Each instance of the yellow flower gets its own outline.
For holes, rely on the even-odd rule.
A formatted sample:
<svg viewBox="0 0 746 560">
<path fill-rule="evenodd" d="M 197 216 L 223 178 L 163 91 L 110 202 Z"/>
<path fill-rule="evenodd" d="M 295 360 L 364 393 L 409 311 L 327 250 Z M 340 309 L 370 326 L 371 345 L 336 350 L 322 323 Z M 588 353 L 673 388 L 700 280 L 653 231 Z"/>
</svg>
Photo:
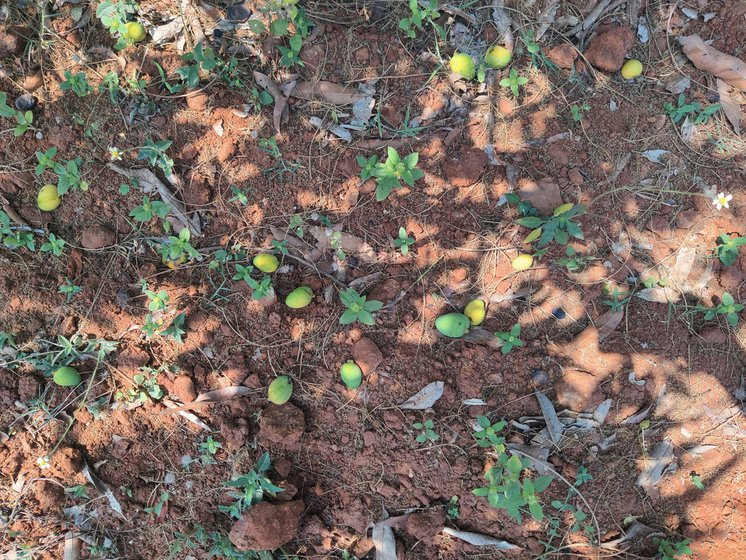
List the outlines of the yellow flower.
<svg viewBox="0 0 746 560">
<path fill-rule="evenodd" d="M 108 147 L 108 149 L 110 156 L 111 161 L 115 161 L 122 160 L 122 153 L 118 147 Z"/>
<path fill-rule="evenodd" d="M 44 456 L 37 458 L 36 462 L 40 469 L 44 470 L 49 469 L 51 465 L 49 456 Z"/>
</svg>

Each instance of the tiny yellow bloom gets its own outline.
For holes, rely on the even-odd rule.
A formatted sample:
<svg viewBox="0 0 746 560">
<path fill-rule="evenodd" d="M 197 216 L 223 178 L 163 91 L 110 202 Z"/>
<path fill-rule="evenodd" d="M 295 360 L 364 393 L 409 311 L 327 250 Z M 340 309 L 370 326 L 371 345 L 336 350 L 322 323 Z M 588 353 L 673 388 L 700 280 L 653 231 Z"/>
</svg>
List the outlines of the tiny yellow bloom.
<svg viewBox="0 0 746 560">
<path fill-rule="evenodd" d="M 111 161 L 115 161 L 122 160 L 122 153 L 118 147 L 108 147 L 108 149 L 110 156 Z"/>
<path fill-rule="evenodd" d="M 724 208 L 729 208 L 729 201 L 733 198 L 731 194 L 726 194 L 722 192 L 715 197 L 712 201 L 717 210 L 721 210 Z"/>
<path fill-rule="evenodd" d="M 40 469 L 44 470 L 49 469 L 51 465 L 49 456 L 44 456 L 37 458 L 36 462 Z"/>
</svg>

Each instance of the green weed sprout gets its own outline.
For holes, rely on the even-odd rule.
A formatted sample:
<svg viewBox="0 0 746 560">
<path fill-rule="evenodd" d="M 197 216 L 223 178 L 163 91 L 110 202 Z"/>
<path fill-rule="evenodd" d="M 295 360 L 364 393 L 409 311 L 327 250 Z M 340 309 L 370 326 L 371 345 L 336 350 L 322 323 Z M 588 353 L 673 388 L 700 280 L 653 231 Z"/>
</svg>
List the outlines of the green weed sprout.
<svg viewBox="0 0 746 560">
<path fill-rule="evenodd" d="M 366 296 L 360 295 L 354 288 L 349 288 L 340 293 L 340 299 L 344 305 L 348 308 L 342 315 L 339 320 L 341 324 L 346 325 L 358 321 L 366 325 L 373 325 L 375 322 L 372 313 L 382 308 L 382 302 L 376 300 L 366 301 Z"/>
<path fill-rule="evenodd" d="M 508 87 L 514 96 L 514 97 L 518 97 L 519 93 L 519 87 L 528 84 L 528 79 L 522 76 L 520 76 L 515 68 L 511 68 L 508 76 L 502 79 L 499 83 L 500 87 Z"/>
<path fill-rule="evenodd" d="M 524 243 L 530 243 L 538 239 L 538 246 L 542 247 L 548 244 L 553 240 L 561 244 L 567 244 L 571 236 L 583 240 L 584 236 L 580 228 L 572 219 L 586 212 L 583 206 L 567 203 L 556 208 L 551 217 L 533 216 L 527 216 L 517 220 L 518 224 L 532 229 L 531 233 L 524 239 Z"/>
<path fill-rule="evenodd" d="M 416 443 L 423 443 L 428 441 L 433 442 L 437 441 L 440 437 L 434 430 L 433 420 L 427 420 L 424 422 L 416 422 L 412 425 L 414 429 L 421 431 L 416 437 Z"/>
<path fill-rule="evenodd" d="M 501 347 L 501 354 L 507 354 L 515 347 L 520 347 L 524 345 L 524 342 L 519 338 L 521 329 L 520 324 L 515 324 L 509 332 L 496 332 L 495 336 L 502 342 Z"/>
<path fill-rule="evenodd" d="M 285 491 L 274 484 L 265 475 L 271 466 L 271 462 L 269 452 L 265 452 L 260 458 L 254 468 L 246 474 L 236 477 L 225 483 L 225 487 L 237 489 L 229 493 L 231 497 L 235 499 L 234 503 L 229 506 L 219 506 L 219 510 L 228 514 L 235 519 L 240 519 L 243 512 L 254 504 L 262 501 L 265 494 L 274 497 L 279 492 Z"/>
<path fill-rule="evenodd" d="M 407 256 L 409 252 L 409 247 L 415 243 L 415 239 L 407 235 L 407 232 L 404 227 L 400 227 L 398 231 L 398 237 L 394 241 L 394 246 L 400 249 L 400 251 L 403 256 Z"/>
<path fill-rule="evenodd" d="M 740 247 L 746 244 L 746 237 L 738 237 L 730 238 L 726 233 L 722 233 L 717 240 L 717 245 L 715 249 L 715 253 L 724 266 L 730 266 L 734 264 L 738 257 Z"/>
<path fill-rule="evenodd" d="M 394 148 L 388 147 L 388 157 L 384 163 L 377 163 L 375 168 L 371 174 L 377 178 L 376 199 L 378 202 L 385 200 L 392 191 L 402 188 L 401 181 L 410 186 L 414 186 L 414 182 L 424 177 L 424 172 L 416 167 L 419 157 L 418 152 L 411 153 L 402 159 Z"/>
<path fill-rule="evenodd" d="M 735 303 L 733 296 L 726 291 L 721 298 L 721 303 L 716 306 L 711 308 L 700 306 L 695 307 L 695 311 L 703 312 L 705 320 L 712 320 L 719 314 L 725 315 L 726 320 L 729 325 L 733 327 L 737 325 L 739 316 L 738 314 L 744 309 L 744 305 Z"/>
</svg>

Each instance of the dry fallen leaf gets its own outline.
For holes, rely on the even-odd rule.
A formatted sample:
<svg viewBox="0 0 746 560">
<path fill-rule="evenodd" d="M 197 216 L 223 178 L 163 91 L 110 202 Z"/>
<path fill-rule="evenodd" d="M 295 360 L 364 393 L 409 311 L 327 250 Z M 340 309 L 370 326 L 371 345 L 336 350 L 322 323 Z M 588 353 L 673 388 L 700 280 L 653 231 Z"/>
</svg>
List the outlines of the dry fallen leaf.
<svg viewBox="0 0 746 560">
<path fill-rule="evenodd" d="M 253 389 L 243 386 L 230 386 L 200 394 L 193 402 L 174 407 L 170 407 L 165 413 L 182 411 L 227 401 L 251 393 Z"/>
<path fill-rule="evenodd" d="M 741 112 L 740 105 L 733 99 L 732 94 L 733 88 L 720 78 L 717 78 L 717 84 L 721 107 L 726 117 L 733 127 L 736 135 L 740 136 L 741 132 L 740 124 L 741 116 Z"/>
<path fill-rule="evenodd" d="M 346 253 L 353 255 L 362 261 L 368 263 L 375 263 L 377 259 L 375 251 L 369 244 L 362 239 L 351 234 L 334 230 L 330 228 L 316 226 L 312 226 L 307 229 L 317 241 L 317 247 L 321 252 L 331 249 L 340 249 Z"/>
<path fill-rule="evenodd" d="M 396 543 L 392 528 L 382 523 L 378 523 L 373 526 L 372 533 L 372 539 L 376 552 L 376 560 L 396 560 L 397 556 L 396 551 Z"/>
<path fill-rule="evenodd" d="M 610 309 L 600 316 L 596 321 L 595 325 L 598 331 L 598 336 L 599 342 L 601 342 L 615 331 L 621 322 L 624 316 L 624 308 L 615 311 Z"/>
<path fill-rule="evenodd" d="M 428 385 L 399 406 L 401 409 L 416 410 L 424 410 L 432 407 L 438 399 L 442 396 L 444 388 L 444 383 L 440 381 L 429 383 Z"/>
<path fill-rule="evenodd" d="M 254 71 L 253 73 L 256 83 L 261 87 L 267 90 L 274 99 L 273 122 L 275 129 L 279 135 L 281 132 L 280 127 L 282 123 L 286 123 L 289 119 L 288 97 L 272 79 L 260 72 Z"/>
<path fill-rule="evenodd" d="M 319 81 L 315 83 L 300 81 L 296 85 L 291 94 L 292 97 L 309 100 L 320 98 L 334 105 L 348 105 L 365 98 L 366 95 L 355 90 L 332 82 L 323 81 Z"/>
<path fill-rule="evenodd" d="M 457 538 L 477 547 L 493 547 L 499 550 L 521 550 L 521 547 L 512 544 L 506 541 L 500 540 L 490 536 L 479 533 L 463 531 L 446 527 L 441 531 L 445 534 Z"/>
<path fill-rule="evenodd" d="M 742 91 L 746 91 L 746 63 L 738 58 L 724 53 L 708 45 L 697 35 L 693 35 L 685 37 L 679 37 L 679 41 L 686 55 L 696 67 L 711 74 L 716 77 L 721 79 L 732 86 Z"/>
</svg>

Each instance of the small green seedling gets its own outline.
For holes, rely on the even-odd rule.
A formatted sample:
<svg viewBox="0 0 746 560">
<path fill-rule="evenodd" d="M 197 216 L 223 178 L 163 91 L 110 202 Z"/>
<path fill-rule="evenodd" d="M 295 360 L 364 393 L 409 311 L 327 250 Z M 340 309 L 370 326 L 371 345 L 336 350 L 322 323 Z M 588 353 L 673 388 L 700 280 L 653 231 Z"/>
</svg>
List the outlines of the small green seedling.
<svg viewBox="0 0 746 560">
<path fill-rule="evenodd" d="M 41 252 L 51 252 L 55 256 L 61 256 L 63 252 L 66 242 L 63 240 L 56 237 L 54 233 L 50 233 L 49 236 L 48 241 L 42 244 L 40 248 Z"/>
<path fill-rule="evenodd" d="M 477 488 L 472 491 L 474 495 L 486 497 L 490 505 L 497 509 L 503 509 L 519 523 L 523 522 L 521 510 L 524 506 L 528 506 L 529 512 L 535 520 L 540 521 L 544 519 L 543 509 L 537 495 L 545 490 L 551 484 L 552 476 L 541 476 L 533 480 L 521 477 L 522 471 L 532 463 L 529 459 L 506 453 L 505 438 L 496 434 L 506 426 L 504 422 L 496 423 L 491 425 L 488 418 L 480 415 L 477 419 L 480 430 L 474 433 L 475 438 L 481 447 L 492 447 L 498 458 L 498 462 L 488 470 L 484 477 L 488 484 L 484 487 Z"/>
<path fill-rule="evenodd" d="M 185 333 L 184 326 L 186 314 L 183 312 L 176 315 L 169 326 L 160 333 L 164 336 L 170 336 L 179 344 L 183 344 L 183 336 Z"/>
<path fill-rule="evenodd" d="M 603 300 L 602 303 L 610 307 L 610 310 L 614 313 L 621 311 L 630 300 L 632 296 L 627 292 L 619 292 L 618 288 L 614 287 L 613 290 L 609 290 L 609 286 L 604 286 L 603 293 L 611 297 L 609 300 Z"/>
<path fill-rule="evenodd" d="M 274 497 L 285 489 L 275 486 L 266 475 L 271 466 L 271 462 L 269 452 L 265 452 L 260 458 L 254 468 L 246 474 L 236 477 L 225 483 L 226 487 L 233 489 L 229 494 L 235 501 L 231 506 L 219 506 L 219 510 L 236 519 L 240 519 L 243 512 L 256 503 L 263 501 L 265 494 Z"/>
<path fill-rule="evenodd" d="M 670 102 L 664 103 L 664 111 L 672 120 L 675 124 L 691 114 L 693 124 L 701 124 L 705 123 L 721 108 L 721 104 L 715 104 L 708 107 L 703 110 L 701 104 L 697 102 L 687 103 L 683 92 L 678 96 L 676 105 Z"/>
<path fill-rule="evenodd" d="M 104 0 L 98 4 L 96 11 L 96 16 L 107 29 L 108 27 L 110 34 L 118 39 L 113 48 L 120 50 L 133 43 L 127 29 L 128 19 L 138 12 L 139 7 L 134 0 Z"/>
<path fill-rule="evenodd" d="M 162 388 L 157 381 L 157 376 L 160 370 L 147 367 L 140 367 L 140 373 L 134 375 L 132 379 L 134 386 L 122 391 L 118 391 L 115 395 L 115 399 L 132 403 L 137 402 L 159 401 L 165 394 Z"/>
<path fill-rule="evenodd" d="M 71 487 L 67 487 L 64 489 L 65 493 L 75 498 L 89 499 L 89 497 L 86 484 L 79 484 Z"/>
<path fill-rule="evenodd" d="M 721 298 L 721 303 L 714 307 L 710 308 L 702 306 L 695 307 L 695 311 L 703 312 L 705 320 L 712 320 L 719 314 L 725 315 L 726 320 L 729 325 L 733 327 L 737 325 L 739 317 L 739 313 L 744 309 L 744 305 L 735 303 L 733 296 L 726 291 Z"/>
<path fill-rule="evenodd" d="M 691 555 L 692 553 L 691 549 L 689 546 L 691 539 L 687 538 L 683 540 L 675 543 L 671 542 L 667 539 L 663 539 L 658 542 L 658 552 L 661 556 L 661 560 L 681 560 L 680 555 Z"/>
<path fill-rule="evenodd" d="M 372 313 L 381 309 L 383 305 L 381 301 L 375 300 L 367 301 L 366 296 L 360 295 L 354 288 L 349 288 L 340 293 L 340 299 L 344 305 L 348 308 L 341 316 L 339 322 L 344 325 L 350 324 L 356 321 L 358 321 L 366 325 L 373 325 L 375 322 Z"/>
<path fill-rule="evenodd" d="M 222 447 L 222 444 L 212 438 L 212 436 L 208 436 L 205 441 L 199 443 L 200 459 L 203 465 L 213 464 L 216 462 L 215 457 L 218 452 Z"/>
<path fill-rule="evenodd" d="M 254 267 L 250 265 L 245 266 L 236 263 L 236 273 L 231 279 L 238 281 L 243 280 L 252 290 L 252 300 L 258 300 L 270 296 L 274 293 L 271 283 L 271 277 L 267 275 L 263 275 L 261 280 L 258 281 L 251 276 L 252 272 L 254 271 Z"/>
<path fill-rule="evenodd" d="M 83 72 L 79 72 L 73 75 L 70 71 L 66 70 L 62 73 L 65 79 L 60 83 L 60 88 L 64 91 L 72 91 L 79 97 L 84 97 L 91 93 L 94 89 L 88 83 L 86 74 Z"/>
<path fill-rule="evenodd" d="M 384 163 L 377 163 L 371 175 L 377 178 L 376 197 L 377 201 L 385 200 L 392 191 L 402 188 L 401 181 L 412 187 L 416 181 L 424 177 L 424 172 L 416 167 L 419 157 L 418 152 L 411 153 L 402 159 L 394 148 L 388 146 L 388 157 Z"/>
<path fill-rule="evenodd" d="M 415 243 L 415 239 L 407 235 L 407 232 L 404 227 L 400 227 L 398 231 L 398 237 L 394 241 L 394 246 L 400 249 L 400 251 L 403 256 L 407 256 L 409 252 L 409 247 Z"/>
<path fill-rule="evenodd" d="M 695 472 L 691 472 L 690 475 L 690 479 L 692 483 L 695 487 L 701 491 L 705 491 L 705 486 L 702 480 L 700 475 Z"/>
<path fill-rule="evenodd" d="M 165 219 L 169 213 L 169 206 L 165 203 L 161 201 L 151 201 L 149 197 L 145 196 L 144 195 L 142 204 L 134 208 L 128 215 L 137 221 L 144 222 L 148 222 L 154 218 Z"/>
<path fill-rule="evenodd" d="M 446 514 L 449 519 L 452 520 L 458 519 L 460 514 L 459 501 L 459 497 L 455 495 L 449 500 L 446 506 Z"/>
<path fill-rule="evenodd" d="M 365 181 L 373 177 L 373 173 L 378 163 L 378 156 L 374 154 L 369 158 L 367 159 L 363 156 L 357 156 L 356 160 L 358 164 L 361 168 L 360 175 L 361 180 Z"/>
<path fill-rule="evenodd" d="M 511 68 L 508 76 L 502 79 L 499 83 L 499 86 L 509 88 L 515 98 L 519 96 L 519 87 L 528 84 L 528 79 L 519 75 L 517 70 L 515 68 Z"/>
<path fill-rule="evenodd" d="M 186 262 L 189 259 L 199 259 L 202 255 L 190 244 L 191 235 L 189 229 L 185 228 L 176 236 L 170 236 L 164 241 L 159 244 L 157 250 L 166 264 L 172 263 L 179 264 Z"/>
<path fill-rule="evenodd" d="M 740 247 L 746 245 L 746 237 L 738 237 L 730 238 L 726 233 L 722 233 L 717 240 L 717 245 L 715 249 L 715 254 L 725 266 L 732 266 L 736 261 L 738 257 Z"/>
<path fill-rule="evenodd" d="M 591 110 L 591 106 L 588 104 L 583 104 L 581 105 L 575 105 L 571 106 L 571 110 L 572 120 L 577 123 L 582 120 L 585 113 Z"/>
<path fill-rule="evenodd" d="M 74 296 L 82 291 L 82 288 L 73 284 L 73 283 L 69 278 L 65 278 L 65 283 L 59 286 L 59 293 L 65 294 L 67 303 L 71 303 Z"/>
<path fill-rule="evenodd" d="M 173 142 L 170 140 L 164 140 L 154 141 L 149 136 L 138 152 L 137 159 L 146 161 L 152 166 L 159 167 L 167 177 L 172 175 L 174 162 L 167 154 L 166 152 Z"/>
<path fill-rule="evenodd" d="M 140 286 L 143 293 L 148 299 L 148 310 L 152 312 L 163 311 L 167 310 L 170 297 L 167 291 L 163 290 L 156 292 L 149 289 L 145 280 L 140 278 Z"/>
<path fill-rule="evenodd" d="M 160 517 L 162 513 L 165 506 L 166 506 L 170 496 L 168 492 L 162 492 L 157 503 L 153 506 L 149 507 L 145 507 L 144 510 L 146 513 L 155 515 L 156 517 Z"/>
<path fill-rule="evenodd" d="M 524 239 L 524 243 L 532 243 L 538 239 L 538 246 L 543 247 L 553 240 L 561 244 L 567 244 L 571 236 L 583 240 L 584 236 L 580 228 L 572 219 L 577 216 L 582 215 L 585 211 L 584 206 L 567 203 L 556 208 L 551 217 L 531 216 L 524 217 L 517 220 L 518 224 L 532 229 L 531 233 Z"/>
<path fill-rule="evenodd" d="M 230 185 L 230 189 L 234 196 L 229 199 L 228 198 L 228 202 L 237 202 L 244 206 L 248 204 L 249 200 L 248 196 L 241 189 L 234 185 Z"/>
<path fill-rule="evenodd" d="M 524 345 L 524 342 L 520 338 L 521 327 L 520 324 L 515 324 L 509 332 L 496 332 L 495 335 L 501 342 L 501 354 L 507 354 L 515 347 L 520 347 Z"/>
<path fill-rule="evenodd" d="M 437 11 L 439 2 L 436 0 L 430 0 L 428 4 L 423 6 L 416 0 L 409 0 L 409 7 L 411 14 L 409 17 L 405 17 L 399 20 L 399 28 L 405 32 L 408 38 L 415 38 L 416 34 L 415 29 L 424 30 L 422 23 L 427 20 L 431 23 L 436 30 L 443 36 L 442 28 L 434 22 L 440 17 L 440 13 Z"/>
<path fill-rule="evenodd" d="M 18 137 L 25 133 L 31 126 L 33 122 L 33 113 L 31 110 L 23 111 L 18 110 L 14 107 L 9 106 L 7 103 L 7 94 L 4 92 L 0 92 L 0 117 L 9 118 L 15 118 L 17 122 L 17 125 L 14 130 L 14 136 Z"/>
<path fill-rule="evenodd" d="M 412 425 L 415 430 L 420 430 L 420 432 L 415 439 L 417 443 L 434 442 L 440 439 L 439 435 L 434 431 L 434 425 L 432 420 L 427 420 L 424 422 L 417 422 Z"/>
<path fill-rule="evenodd" d="M 565 268 L 570 272 L 578 272 L 584 269 L 590 261 L 596 260 L 595 257 L 584 256 L 579 253 L 569 244 L 566 248 L 566 257 L 557 259 L 556 264 Z"/>
</svg>

